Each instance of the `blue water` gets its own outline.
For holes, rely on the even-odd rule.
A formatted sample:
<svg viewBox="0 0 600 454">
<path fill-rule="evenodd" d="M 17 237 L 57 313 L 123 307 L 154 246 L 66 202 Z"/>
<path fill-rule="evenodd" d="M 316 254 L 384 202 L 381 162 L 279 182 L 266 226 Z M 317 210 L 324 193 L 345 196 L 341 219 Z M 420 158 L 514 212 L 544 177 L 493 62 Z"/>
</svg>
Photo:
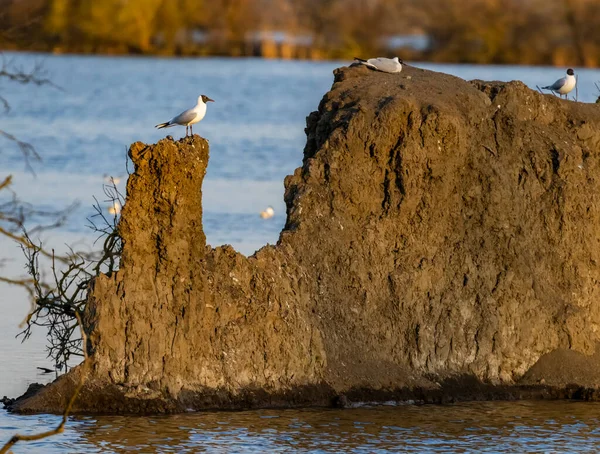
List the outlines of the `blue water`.
<svg viewBox="0 0 600 454">
<path fill-rule="evenodd" d="M 32 163 L 36 176 L 27 171 L 17 148 L 0 137 L 0 176 L 14 174 L 16 191 L 24 200 L 53 209 L 80 201 L 67 225 L 42 237 L 46 245 L 60 249 L 75 242 L 80 249 L 92 248 L 94 237 L 86 226 L 95 194 L 103 203 L 102 186 L 106 175 L 121 177 L 118 187 L 124 192 L 127 146 L 134 141 L 154 142 L 168 134 L 181 138 L 186 129 L 155 130 L 153 126 L 192 106 L 199 94 L 206 94 L 216 101 L 194 131 L 210 141 L 210 162 L 203 190 L 204 228 L 210 245 L 230 244 L 247 255 L 267 243 L 275 243 L 285 220 L 282 179 L 302 163 L 305 117 L 317 107 L 322 95 L 331 87 L 333 69 L 349 62 L 302 62 L 249 59 L 194 59 L 58 56 L 12 53 L 4 55 L 26 68 L 40 61 L 55 86 L 22 86 L 0 80 L 0 93 L 11 105 L 10 112 L 0 112 L 0 128 L 32 143 L 43 159 Z M 596 452 L 600 405 L 562 402 L 510 403 L 491 402 L 437 407 L 408 406 L 346 410 L 270 411 L 231 413 L 208 413 L 159 418 L 75 418 L 63 436 L 15 448 L 15 452 L 193 452 L 205 449 L 214 452 L 279 452 L 302 451 L 333 452 L 408 452 Z M 35 368 L 52 366 L 44 353 L 43 332 L 22 345 L 13 337 L 29 307 L 24 293 L 0 283 L 0 365 L 0 395 L 18 395 L 30 382 L 50 380 Z M 564 74 L 562 68 L 415 64 L 425 68 L 450 73 L 466 79 L 521 80 L 530 86 L 549 84 Z M 0 439 L 6 439 L 19 429 L 42 430 L 58 420 L 53 416 L 22 417 L 0 412 Z M 599 94 L 593 83 L 600 80 L 600 70 L 575 70 L 579 76 L 579 101 L 593 102 Z M 22 255 L 15 245 L 0 238 L 4 273 L 22 274 Z M 276 215 L 267 221 L 260 218 L 259 211 L 273 205 Z"/>
<path fill-rule="evenodd" d="M 17 445 L 15 452 L 74 453 L 168 452 L 172 453 L 195 452 L 256 452 L 374 453 L 393 452 L 429 453 L 476 452 L 497 453 L 552 453 L 597 452 L 600 445 L 599 404 L 564 402 L 526 402 L 487 402 L 434 406 L 378 406 L 341 410 L 323 409 L 196 413 L 161 417 L 75 417 L 70 421 L 64 434 L 35 443 Z M 44 430 L 49 423 L 58 423 L 59 417 L 7 415 L 1 419 L 0 437 L 7 438 L 16 430 L 28 433 Z"/>
</svg>

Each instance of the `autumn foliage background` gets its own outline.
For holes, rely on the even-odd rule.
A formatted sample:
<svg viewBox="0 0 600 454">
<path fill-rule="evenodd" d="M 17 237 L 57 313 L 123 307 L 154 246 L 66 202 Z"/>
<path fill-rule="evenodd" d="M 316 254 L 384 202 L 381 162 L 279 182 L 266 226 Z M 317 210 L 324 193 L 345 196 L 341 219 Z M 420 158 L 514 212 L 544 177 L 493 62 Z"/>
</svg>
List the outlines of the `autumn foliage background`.
<svg viewBox="0 0 600 454">
<path fill-rule="evenodd" d="M 597 66 L 600 62 L 600 0 L 0 0 L 0 49 L 13 49 L 79 53 L 256 56 L 292 58 L 351 58 L 355 56 L 398 55 L 404 58 L 445 62 L 545 64 L 581 66 Z"/>
</svg>

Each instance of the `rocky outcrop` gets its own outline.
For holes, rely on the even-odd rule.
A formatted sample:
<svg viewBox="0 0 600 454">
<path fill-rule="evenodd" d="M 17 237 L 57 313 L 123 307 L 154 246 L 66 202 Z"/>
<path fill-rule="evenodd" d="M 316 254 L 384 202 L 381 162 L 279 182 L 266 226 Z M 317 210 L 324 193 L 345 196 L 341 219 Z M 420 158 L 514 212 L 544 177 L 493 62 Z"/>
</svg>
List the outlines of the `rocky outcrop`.
<svg viewBox="0 0 600 454">
<path fill-rule="evenodd" d="M 96 280 L 90 292 L 86 321 L 93 369 L 74 410 L 81 412 L 157 412 L 212 408 L 312 405 L 346 404 L 349 400 L 416 399 L 429 402 L 480 398 L 557 397 L 597 398 L 600 381 L 599 341 L 600 298 L 600 111 L 597 106 L 565 101 L 532 91 L 519 82 L 502 83 L 468 82 L 448 75 L 407 67 L 400 75 L 373 72 L 362 66 L 336 70 L 334 86 L 307 120 L 307 140 L 302 167 L 286 178 L 287 223 L 276 246 L 266 246 L 248 258 L 228 247 L 207 247 L 202 229 L 201 185 L 208 160 L 208 142 L 198 137 L 173 142 L 166 139 L 151 147 L 137 142 L 129 151 L 136 168 L 127 185 L 127 200 L 119 227 L 124 245 L 120 271 Z M 16 406 L 18 411 L 61 411 L 79 373 L 77 369 Z"/>
</svg>

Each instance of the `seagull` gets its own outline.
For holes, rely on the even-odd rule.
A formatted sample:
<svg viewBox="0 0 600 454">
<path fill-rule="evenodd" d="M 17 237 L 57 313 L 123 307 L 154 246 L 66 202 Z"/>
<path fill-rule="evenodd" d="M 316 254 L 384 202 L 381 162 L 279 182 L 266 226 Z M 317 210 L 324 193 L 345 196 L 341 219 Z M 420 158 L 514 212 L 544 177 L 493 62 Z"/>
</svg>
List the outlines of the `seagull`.
<svg viewBox="0 0 600 454">
<path fill-rule="evenodd" d="M 391 73 L 399 73 L 402 69 L 402 64 L 404 62 L 397 57 L 391 58 L 393 59 L 383 57 L 368 59 L 370 60 L 366 60 L 355 57 L 355 59 L 358 63 L 363 64 L 368 67 L 382 72 Z"/>
<path fill-rule="evenodd" d="M 260 212 L 260 217 L 263 219 L 268 219 L 273 217 L 274 215 L 274 211 L 273 207 L 269 206 L 265 209 L 266 210 Z"/>
<path fill-rule="evenodd" d="M 213 102 L 215 101 L 205 95 L 200 95 L 196 106 L 181 113 L 167 122 L 156 125 L 155 127 L 159 129 L 170 127 L 178 125 L 186 126 L 186 138 L 188 135 L 188 126 L 191 134 L 193 134 L 192 129 L 192 125 L 202 120 L 206 114 L 207 106 L 206 102 Z"/>
<path fill-rule="evenodd" d="M 553 84 L 548 86 L 542 87 L 542 89 L 550 90 L 554 92 L 558 92 L 561 96 L 566 95 L 574 89 L 576 85 L 576 79 L 574 75 L 574 70 L 570 68 L 566 72 L 566 77 L 559 79 Z"/>
</svg>

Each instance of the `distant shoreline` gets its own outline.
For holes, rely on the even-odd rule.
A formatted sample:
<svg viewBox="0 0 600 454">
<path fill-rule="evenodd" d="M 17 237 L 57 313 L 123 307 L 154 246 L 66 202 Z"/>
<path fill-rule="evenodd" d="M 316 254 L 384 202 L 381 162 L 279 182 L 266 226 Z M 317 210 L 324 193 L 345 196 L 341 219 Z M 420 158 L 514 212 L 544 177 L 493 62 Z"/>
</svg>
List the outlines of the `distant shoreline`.
<svg viewBox="0 0 600 454">
<path fill-rule="evenodd" d="M 35 49 L 0 48 L 0 54 L 8 52 L 13 53 L 38 54 L 43 54 L 61 56 L 78 56 L 83 57 L 87 56 L 104 57 L 147 58 L 199 59 L 200 58 L 247 59 L 287 61 L 326 62 L 345 61 L 352 62 L 354 58 L 335 57 L 327 58 L 290 58 L 274 57 L 251 55 L 235 55 L 211 53 L 189 53 L 181 54 L 171 53 L 107 52 L 95 52 L 63 51 Z M 396 54 L 401 57 L 408 62 L 447 65 L 470 65 L 493 66 L 515 66 L 538 67 L 561 68 L 565 65 L 555 64 L 551 62 L 542 64 L 518 63 L 507 62 L 505 63 L 491 62 L 487 63 L 464 61 L 445 61 L 415 57 L 414 59 L 405 58 L 402 53 Z M 571 65 L 575 68 L 600 69 L 600 66 L 583 66 Z M 390 54 L 386 56 L 397 56 L 394 54 Z"/>
</svg>

